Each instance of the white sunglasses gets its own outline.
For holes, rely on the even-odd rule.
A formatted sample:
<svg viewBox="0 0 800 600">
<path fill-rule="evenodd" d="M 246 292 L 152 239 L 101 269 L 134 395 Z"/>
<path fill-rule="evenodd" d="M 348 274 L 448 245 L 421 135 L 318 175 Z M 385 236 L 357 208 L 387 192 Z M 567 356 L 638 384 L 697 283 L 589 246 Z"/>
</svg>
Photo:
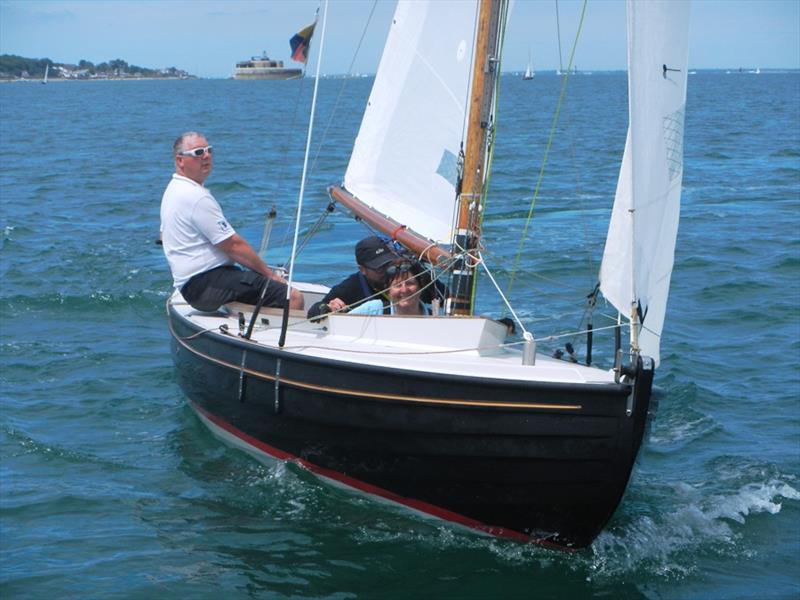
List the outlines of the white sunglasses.
<svg viewBox="0 0 800 600">
<path fill-rule="evenodd" d="M 213 151 L 213 146 L 209 145 L 210 146 L 194 148 L 196 149 L 182 151 L 177 154 L 180 156 L 188 156 L 201 157 L 207 153 L 211 155 Z"/>
</svg>

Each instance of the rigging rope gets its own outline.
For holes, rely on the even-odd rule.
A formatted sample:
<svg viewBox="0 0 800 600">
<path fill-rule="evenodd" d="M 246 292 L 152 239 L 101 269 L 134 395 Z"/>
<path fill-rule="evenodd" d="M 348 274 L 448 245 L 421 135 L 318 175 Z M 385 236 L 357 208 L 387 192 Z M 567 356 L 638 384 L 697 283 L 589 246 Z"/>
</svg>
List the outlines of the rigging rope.
<svg viewBox="0 0 800 600">
<path fill-rule="evenodd" d="M 514 319 L 522 331 L 524 336 L 529 333 L 522 322 L 519 318 L 493 276 L 481 256 L 480 264 L 486 272 L 487 275 L 495 287 L 501 298 Z"/>
<path fill-rule="evenodd" d="M 587 0 L 584 0 L 578 26 L 572 48 L 567 72 L 562 80 L 559 98 L 553 118 L 542 162 L 527 217 L 511 272 L 511 276 L 505 293 L 510 297 L 518 268 L 525 241 L 532 218 L 550 152 L 566 91 L 567 84 L 572 66 L 585 15 Z"/>
<path fill-rule="evenodd" d="M 290 141 L 294 136 L 295 129 L 300 101 L 304 89 L 305 77 L 305 72 L 307 68 L 307 63 L 303 64 L 303 73 L 297 91 L 288 133 L 283 139 L 283 145 L 278 154 L 283 158 L 280 163 L 277 177 L 271 179 L 272 184 L 269 191 L 272 193 L 273 197 L 277 195 L 278 186 L 284 179 L 284 174 L 289 162 L 288 155 L 288 146 Z M 266 262 L 265 254 L 267 249 L 269 233 L 271 233 L 270 216 L 271 212 L 268 212 L 265 217 L 265 223 L 259 248 L 259 256 Z M 315 12 L 314 27 L 316 27 L 319 13 L 319 4 Z M 286 233 L 281 243 L 284 245 L 286 241 Z"/>
<path fill-rule="evenodd" d="M 325 143 L 328 132 L 336 117 L 341 99 L 353 72 L 353 68 L 367 31 L 370 25 L 378 0 L 374 0 L 372 7 L 362 31 L 362 33 L 347 70 L 346 75 L 342 80 L 338 94 L 331 110 L 330 117 L 320 138 L 318 146 L 309 170 L 309 175 L 315 172 L 316 165 Z M 313 236 L 319 229 L 323 220 L 331 213 L 329 204 L 319 221 L 305 235 L 301 243 L 297 252 L 298 254 L 302 251 Z M 284 234 L 282 245 L 285 245 L 288 236 L 289 230 L 287 229 Z"/>
<path fill-rule="evenodd" d="M 316 74 L 307 134 L 306 150 L 304 158 L 303 168 L 299 193 L 291 255 L 289 263 L 286 296 L 281 334 L 279 346 L 283 347 L 288 323 L 290 300 L 291 295 L 300 222 L 306 180 L 308 161 L 313 130 L 313 125 L 320 75 L 321 59 L 324 46 L 327 18 L 328 1 L 325 0 L 325 8 L 322 19 L 322 29 L 316 67 Z M 256 316 L 254 313 L 252 321 L 254 322 Z"/>
<path fill-rule="evenodd" d="M 367 350 L 358 350 L 343 347 L 333 348 L 329 346 L 319 346 L 311 344 L 301 344 L 283 347 L 284 350 L 317 349 L 341 352 L 370 354 L 407 355 L 432 355 L 507 348 L 524 345 L 526 341 L 514 341 L 488 346 L 469 347 L 443 350 L 418 350 L 393 352 L 395 351 L 383 351 L 373 347 Z M 176 339 L 186 341 L 194 339 L 209 333 L 220 333 L 234 337 L 237 337 L 226 324 L 203 329 L 188 336 L 182 336 L 175 334 Z M 547 337 L 537 338 L 537 343 L 545 343 L 568 337 L 579 335 L 587 333 L 586 330 L 546 336 Z M 594 329 L 594 332 L 614 329 L 619 326 L 616 324 Z M 311 322 L 313 320 L 303 320 L 292 323 L 292 327 Z M 270 344 L 265 344 L 264 341 L 248 340 L 266 347 L 277 347 Z M 279 328 L 274 326 L 270 327 L 260 326 L 255 328 L 262 331 Z M 361 317 L 374 318 L 381 318 L 383 315 L 356 315 Z M 228 318 L 236 318 L 233 314 Z"/>
<path fill-rule="evenodd" d="M 558 0 L 555 0 L 556 17 L 557 25 L 558 53 L 559 51 L 559 74 L 563 74 L 562 44 L 560 36 L 560 25 L 558 5 Z"/>
<path fill-rule="evenodd" d="M 358 43 L 347 71 L 347 76 L 343 79 L 337 96 L 331 111 L 331 115 L 321 137 L 311 166 L 308 172 L 313 173 L 318 159 L 322 151 L 329 130 L 333 122 L 337 112 L 342 95 L 353 71 L 354 65 L 377 5 L 378 0 L 374 0 L 371 10 L 368 16 Z"/>
<path fill-rule="evenodd" d="M 422 273 L 410 275 L 415 280 L 422 277 L 425 273 L 429 273 L 430 281 L 419 289 L 409 297 L 419 297 L 427 289 L 433 287 L 435 292 L 439 297 L 439 291 L 436 284 L 444 275 L 457 261 L 457 257 L 452 257 L 440 265 L 440 272 L 437 274 L 433 267 L 427 268 Z M 381 297 L 385 297 L 392 286 L 389 286 L 351 304 L 346 305 L 339 309 L 325 313 L 325 317 L 330 314 L 345 313 L 349 311 L 353 306 Z M 318 317 L 313 317 L 303 322 L 312 322 L 318 320 Z"/>
</svg>

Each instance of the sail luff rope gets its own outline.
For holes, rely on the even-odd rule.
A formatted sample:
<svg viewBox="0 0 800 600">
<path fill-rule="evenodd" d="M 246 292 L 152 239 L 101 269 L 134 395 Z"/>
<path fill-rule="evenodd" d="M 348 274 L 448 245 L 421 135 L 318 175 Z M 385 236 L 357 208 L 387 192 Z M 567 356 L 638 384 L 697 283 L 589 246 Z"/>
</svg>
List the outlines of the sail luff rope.
<svg viewBox="0 0 800 600">
<path fill-rule="evenodd" d="M 505 293 L 510 297 L 525 241 L 532 218 L 536 202 L 544 174 L 559 118 L 561 108 L 566 92 L 567 83 L 574 59 L 577 46 L 585 15 L 587 0 L 584 0 L 579 22 L 572 48 L 567 72 L 565 77 L 562 80 L 561 89 L 556 109 L 551 124 L 550 131 L 543 158 L 526 221 L 522 234 L 520 237 L 520 243 L 516 254 L 511 272 L 511 276 Z"/>
<path fill-rule="evenodd" d="M 289 267 L 288 282 L 286 296 L 286 310 L 288 311 L 289 302 L 294 272 L 297 243 L 299 234 L 300 220 L 302 212 L 302 207 L 311 142 L 320 75 L 321 62 L 325 39 L 328 1 L 325 0 L 322 21 L 322 30 L 317 59 L 315 79 L 307 136 L 306 149 L 304 159 L 295 224 L 295 229 L 293 238 L 292 251 L 289 263 Z"/>
</svg>

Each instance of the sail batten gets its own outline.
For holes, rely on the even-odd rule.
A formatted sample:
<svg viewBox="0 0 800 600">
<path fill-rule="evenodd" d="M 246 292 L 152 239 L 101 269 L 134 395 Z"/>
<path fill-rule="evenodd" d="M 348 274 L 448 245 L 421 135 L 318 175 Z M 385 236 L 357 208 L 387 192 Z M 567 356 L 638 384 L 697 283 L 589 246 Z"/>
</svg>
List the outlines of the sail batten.
<svg viewBox="0 0 800 600">
<path fill-rule="evenodd" d="M 601 289 L 605 297 L 624 315 L 635 309 L 639 319 L 638 349 L 659 364 L 659 349 L 673 264 L 680 209 L 681 184 L 683 171 L 683 138 L 688 59 L 688 32 L 689 6 L 687 2 L 659 1 L 639 2 L 628 0 L 628 17 L 629 125 L 609 231 L 600 272 Z"/>
</svg>

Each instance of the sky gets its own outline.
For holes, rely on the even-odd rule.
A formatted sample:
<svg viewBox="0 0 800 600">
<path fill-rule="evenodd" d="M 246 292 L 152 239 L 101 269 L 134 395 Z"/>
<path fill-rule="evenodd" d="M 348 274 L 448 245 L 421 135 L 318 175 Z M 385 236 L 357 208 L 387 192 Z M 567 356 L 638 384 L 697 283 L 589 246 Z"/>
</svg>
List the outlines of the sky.
<svg viewBox="0 0 800 600">
<path fill-rule="evenodd" d="M 0 0 L 0 54 L 11 54 L 75 64 L 84 59 L 96 63 L 120 58 L 131 64 L 151 68 L 176 67 L 202 77 L 231 77 L 236 62 L 263 53 L 290 64 L 288 39 L 296 32 L 313 21 L 319 2 L 312 0 L 142 0 L 136 1 Z M 695 0 L 692 4 L 690 38 L 690 68 L 800 69 L 800 0 Z M 537 71 L 559 67 L 558 30 L 561 34 L 562 60 L 566 66 L 581 12 L 582 0 L 557 0 L 559 29 L 556 20 L 556 0 L 516 0 L 513 5 L 504 47 L 503 70 L 524 70 L 529 54 Z M 394 8 L 393 0 L 330 0 L 324 53 L 321 64 L 321 73 L 375 73 Z M 574 62 L 580 71 L 626 69 L 625 6 L 624 0 L 589 0 Z M 316 48 L 312 48 L 309 72 L 315 71 Z"/>
</svg>

